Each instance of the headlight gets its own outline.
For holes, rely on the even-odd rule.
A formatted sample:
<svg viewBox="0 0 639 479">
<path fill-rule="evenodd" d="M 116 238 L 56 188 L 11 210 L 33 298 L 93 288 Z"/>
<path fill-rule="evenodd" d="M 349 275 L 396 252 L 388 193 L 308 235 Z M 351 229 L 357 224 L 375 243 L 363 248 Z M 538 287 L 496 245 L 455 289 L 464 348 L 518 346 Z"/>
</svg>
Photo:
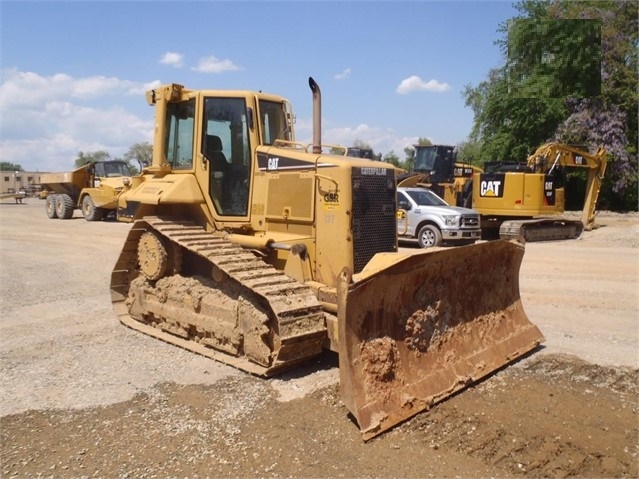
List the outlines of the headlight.
<svg viewBox="0 0 639 479">
<path fill-rule="evenodd" d="M 454 215 L 443 215 L 444 221 L 447 226 L 456 226 L 457 224 L 457 220 L 458 216 Z"/>
</svg>

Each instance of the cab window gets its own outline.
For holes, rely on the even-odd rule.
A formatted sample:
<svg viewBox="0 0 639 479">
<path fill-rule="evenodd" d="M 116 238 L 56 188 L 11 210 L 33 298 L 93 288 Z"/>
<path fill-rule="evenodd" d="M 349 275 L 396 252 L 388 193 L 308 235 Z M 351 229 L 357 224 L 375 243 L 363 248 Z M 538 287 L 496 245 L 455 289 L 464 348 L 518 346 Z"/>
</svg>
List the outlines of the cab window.
<svg viewBox="0 0 639 479">
<path fill-rule="evenodd" d="M 287 103 L 260 100 L 259 104 L 260 108 L 260 121 L 262 136 L 262 144 L 267 145 L 273 145 L 276 140 L 281 140 L 292 141 L 290 122 L 292 117 L 287 107 Z"/>
<path fill-rule="evenodd" d="M 248 130 L 246 102 L 244 98 L 229 98 L 209 97 L 204 99 L 203 139 L 202 154 L 207 161 L 209 174 L 209 194 L 219 215 L 229 216 L 244 216 L 248 215 L 249 179 L 251 159 L 251 149 Z"/>
<path fill-rule="evenodd" d="M 178 170 L 191 169 L 193 165 L 193 148 L 195 104 L 195 99 L 191 99 L 183 102 L 171 103 L 167 104 L 165 149 L 166 155 L 166 162 L 171 165 L 171 169 Z"/>
</svg>

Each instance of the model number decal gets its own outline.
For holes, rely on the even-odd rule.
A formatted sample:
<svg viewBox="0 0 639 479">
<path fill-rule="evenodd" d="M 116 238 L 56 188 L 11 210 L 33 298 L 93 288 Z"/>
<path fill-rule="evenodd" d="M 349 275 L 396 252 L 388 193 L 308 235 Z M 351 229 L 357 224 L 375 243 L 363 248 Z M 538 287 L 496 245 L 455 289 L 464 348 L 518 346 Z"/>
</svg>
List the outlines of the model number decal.
<svg viewBox="0 0 639 479">
<path fill-rule="evenodd" d="M 339 197 L 338 193 L 326 193 L 324 196 L 324 201 L 327 203 L 339 203 Z"/>
<path fill-rule="evenodd" d="M 386 176 L 387 172 L 388 171 L 384 168 L 366 167 L 362 167 L 361 170 L 361 174 L 363 175 Z"/>
</svg>

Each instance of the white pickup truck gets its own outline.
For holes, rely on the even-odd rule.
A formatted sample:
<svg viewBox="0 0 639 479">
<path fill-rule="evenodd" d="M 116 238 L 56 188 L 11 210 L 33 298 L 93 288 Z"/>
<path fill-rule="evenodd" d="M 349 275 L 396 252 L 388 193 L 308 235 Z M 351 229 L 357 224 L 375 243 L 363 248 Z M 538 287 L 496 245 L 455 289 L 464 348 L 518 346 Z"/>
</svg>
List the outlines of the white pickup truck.
<svg viewBox="0 0 639 479">
<path fill-rule="evenodd" d="M 477 211 L 466 208 L 451 206 L 438 196 L 427 188 L 415 187 L 411 188 L 399 187 L 397 191 L 397 204 L 398 208 L 397 221 L 399 240 L 417 241 L 420 247 L 425 248 L 442 245 L 443 243 L 458 244 L 470 244 L 481 238 L 480 215 Z"/>
</svg>

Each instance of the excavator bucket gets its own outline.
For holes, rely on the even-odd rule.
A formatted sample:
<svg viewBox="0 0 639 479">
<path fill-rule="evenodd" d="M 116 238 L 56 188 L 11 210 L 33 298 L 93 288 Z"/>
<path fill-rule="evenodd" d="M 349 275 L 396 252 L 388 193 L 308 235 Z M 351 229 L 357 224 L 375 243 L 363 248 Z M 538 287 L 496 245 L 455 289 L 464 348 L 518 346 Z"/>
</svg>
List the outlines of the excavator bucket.
<svg viewBox="0 0 639 479">
<path fill-rule="evenodd" d="M 519 271 L 525 247 L 516 243 L 501 240 L 469 246 L 408 254 L 392 264 L 382 264 L 391 258 L 378 254 L 359 275 L 352 276 L 346 271 L 342 272 L 338 287 L 339 347 L 340 386 L 342 399 L 359 425 L 365 441 L 422 411 L 537 347 L 544 339 L 538 328 L 531 323 L 524 312 L 519 295 Z"/>
</svg>

